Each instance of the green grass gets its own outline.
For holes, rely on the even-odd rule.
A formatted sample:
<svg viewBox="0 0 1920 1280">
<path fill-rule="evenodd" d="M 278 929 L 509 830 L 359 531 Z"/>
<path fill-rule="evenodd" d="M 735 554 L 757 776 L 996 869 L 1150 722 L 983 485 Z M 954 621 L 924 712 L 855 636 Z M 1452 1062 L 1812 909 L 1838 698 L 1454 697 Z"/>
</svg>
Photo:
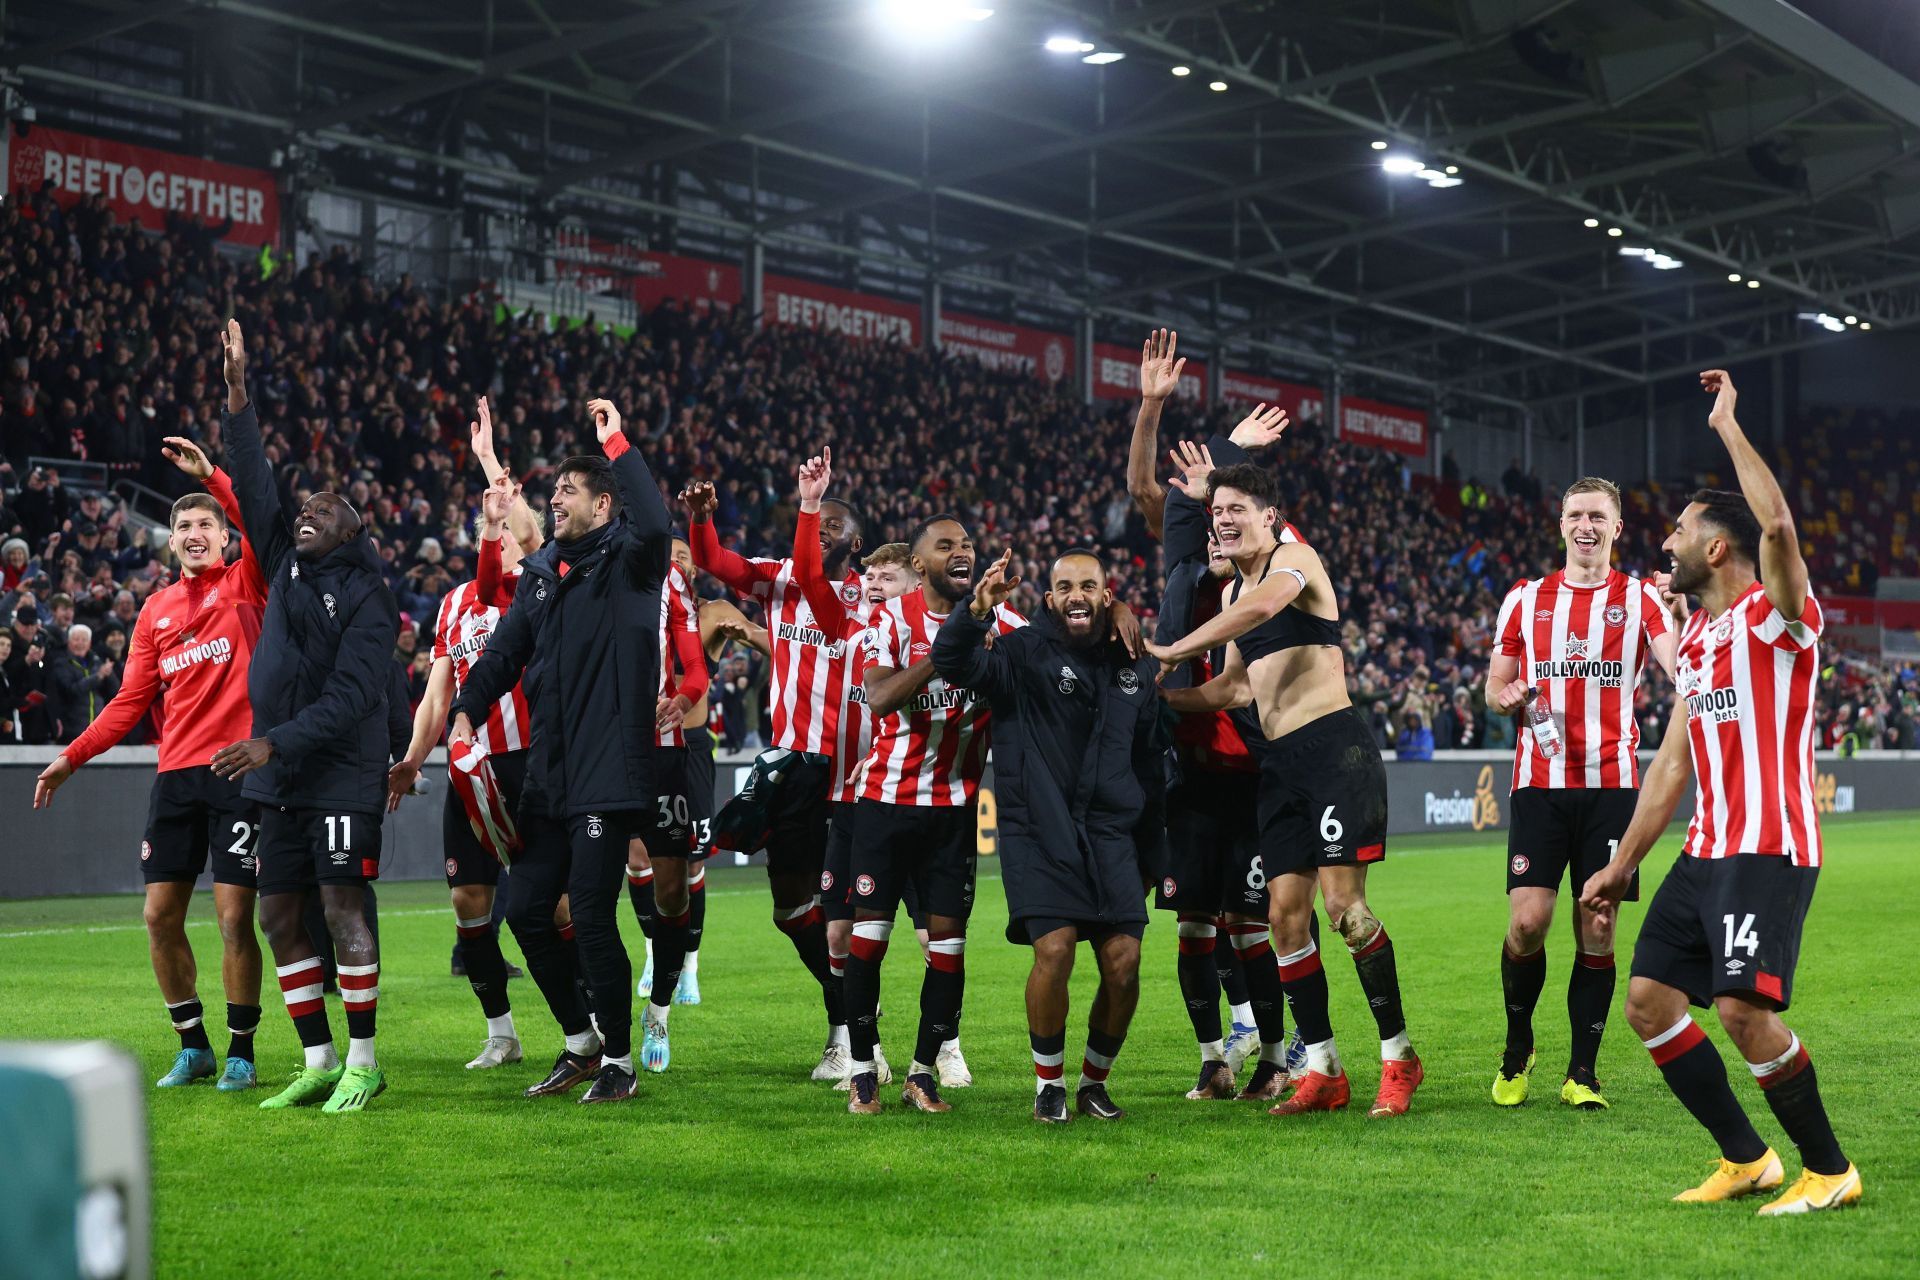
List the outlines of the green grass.
<svg viewBox="0 0 1920 1280">
<path fill-rule="evenodd" d="M 978 1081 L 943 1118 L 890 1109 L 877 1119 L 848 1117 L 842 1095 L 805 1081 L 823 1038 L 819 998 L 771 921 L 759 872 L 715 871 L 701 972 L 707 1004 L 675 1010 L 673 1072 L 643 1079 L 634 1104 L 593 1109 L 519 1096 L 558 1048 L 533 984 L 513 984 L 528 1063 L 488 1074 L 461 1069 L 483 1036 L 474 998 L 446 969 L 453 924 L 440 885 L 384 887 L 381 1053 L 391 1090 L 362 1116 L 272 1113 L 205 1087 L 151 1094 L 159 1275 L 268 1276 L 422 1275 L 536 1277 L 643 1273 L 1032 1275 L 1252 1273 L 1418 1275 L 1913 1275 L 1912 1223 L 1920 1220 L 1920 1123 L 1909 1084 L 1917 962 L 1910 905 L 1920 898 L 1920 816 L 1830 823 L 1828 865 L 1807 926 L 1791 1022 L 1812 1049 L 1841 1140 L 1864 1173 L 1868 1199 L 1857 1211 L 1798 1220 L 1758 1221 L 1752 1203 L 1682 1208 L 1666 1198 L 1705 1173 L 1713 1147 L 1673 1098 L 1615 1010 L 1600 1066 L 1614 1110 L 1575 1114 L 1553 1100 L 1567 1035 L 1561 1001 L 1569 943 L 1555 932 L 1534 1103 L 1509 1113 L 1486 1098 L 1503 1032 L 1496 952 L 1504 927 L 1503 840 L 1401 840 L 1373 878 L 1371 899 L 1395 937 L 1412 1031 L 1428 1072 L 1411 1117 L 1384 1124 L 1352 1111 L 1282 1123 L 1250 1105 L 1185 1101 L 1197 1061 L 1173 978 L 1174 933 L 1162 916 L 1148 932 L 1144 999 L 1112 1084 L 1130 1119 L 1046 1129 L 1028 1119 L 1032 1090 L 1021 995 L 1028 954 L 1000 940 L 1005 906 L 995 881 L 983 883 L 970 960 L 964 1043 Z M 0 903 L 0 1037 L 106 1037 L 130 1046 L 151 1078 L 172 1058 L 132 897 Z M 1333 1013 L 1362 1105 L 1377 1082 L 1373 1028 L 1348 965 L 1332 961 Z M 885 1031 L 898 1065 L 910 1049 L 919 962 L 909 941 L 888 960 Z M 216 1048 L 223 1050 L 215 938 L 202 894 L 193 930 Z M 270 1005 L 260 1039 L 263 1065 L 277 1079 L 299 1056 L 284 1013 Z M 1739 1092 L 1765 1136 L 1784 1144 L 1770 1112 L 1715 1028 Z M 1092 985 L 1083 952 L 1069 1037 L 1070 1071 Z M 1623 971 L 1639 911 L 1629 907 L 1622 926 Z M 1674 846 L 1669 839 L 1649 867 L 1656 883 Z"/>
</svg>

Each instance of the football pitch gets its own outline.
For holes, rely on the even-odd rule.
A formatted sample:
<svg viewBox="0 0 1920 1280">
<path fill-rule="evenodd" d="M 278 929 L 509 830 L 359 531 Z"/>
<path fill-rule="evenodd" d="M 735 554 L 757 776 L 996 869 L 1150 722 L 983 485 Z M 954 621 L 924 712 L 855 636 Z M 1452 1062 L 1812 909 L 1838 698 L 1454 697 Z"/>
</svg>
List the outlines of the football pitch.
<svg viewBox="0 0 1920 1280">
<path fill-rule="evenodd" d="M 673 1070 L 645 1076 L 633 1103 L 595 1108 L 519 1096 L 558 1052 L 558 1037 L 530 979 L 512 985 L 527 1062 L 487 1073 L 462 1069 L 484 1036 L 472 993 L 447 971 L 453 923 L 442 884 L 383 885 L 380 1055 L 390 1090 L 362 1115 L 257 1111 L 265 1092 L 150 1091 L 157 1274 L 231 1277 L 753 1275 L 1365 1274 L 1370 1275 L 1912 1275 L 1920 1196 L 1920 1110 L 1909 1092 L 1920 960 L 1912 911 L 1920 896 L 1920 814 L 1832 820 L 1789 1019 L 1811 1049 L 1839 1137 L 1865 1178 L 1861 1207 L 1808 1219 L 1758 1220 L 1754 1202 L 1678 1207 L 1667 1198 L 1707 1173 L 1714 1148 L 1671 1095 L 1618 1012 L 1639 906 L 1624 910 L 1620 985 L 1599 1068 L 1612 1111 L 1576 1114 L 1556 1101 L 1567 1041 L 1563 994 L 1572 951 L 1563 916 L 1551 940 L 1532 1102 L 1507 1112 L 1487 1099 L 1504 1034 L 1497 956 L 1505 924 L 1502 835 L 1395 841 L 1369 895 L 1395 939 L 1411 1031 L 1428 1073 L 1408 1118 L 1373 1122 L 1364 1113 L 1378 1079 L 1375 1032 L 1348 961 L 1329 955 L 1335 1026 L 1356 1092 L 1349 1112 L 1279 1121 L 1254 1104 L 1186 1101 L 1198 1060 L 1174 980 L 1175 931 L 1163 915 L 1147 931 L 1140 1010 L 1110 1083 L 1126 1120 L 1038 1126 L 1021 996 L 1029 953 L 1003 941 L 1004 902 L 991 860 L 983 861 L 962 1038 L 976 1081 L 943 1117 L 908 1112 L 889 1087 L 883 1116 L 849 1117 L 842 1094 L 806 1080 L 824 1038 L 819 994 L 772 923 L 759 870 L 714 869 L 700 975 L 706 1003 L 673 1011 Z M 176 1047 L 151 976 L 135 897 L 0 903 L 0 1038 L 109 1038 L 132 1049 L 149 1080 L 163 1073 Z M 921 960 L 903 928 L 887 960 L 882 1033 L 897 1071 L 910 1054 Z M 191 932 L 216 1053 L 226 1048 L 210 895 L 197 895 Z M 258 1045 L 263 1078 L 279 1081 L 300 1059 L 289 1021 L 270 991 Z M 1717 1025 L 1709 1025 L 1744 1104 L 1795 1175 L 1799 1162 Z M 1074 1079 L 1093 973 L 1083 948 L 1068 1031 L 1068 1080 Z M 1669 837 L 1647 862 L 1648 896 L 1677 848 Z"/>
</svg>

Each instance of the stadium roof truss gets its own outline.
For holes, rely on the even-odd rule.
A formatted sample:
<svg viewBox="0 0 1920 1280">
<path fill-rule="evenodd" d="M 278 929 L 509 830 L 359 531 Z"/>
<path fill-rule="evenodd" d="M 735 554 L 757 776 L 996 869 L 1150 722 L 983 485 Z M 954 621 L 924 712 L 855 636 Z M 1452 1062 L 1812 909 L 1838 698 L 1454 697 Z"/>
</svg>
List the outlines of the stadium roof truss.
<svg viewBox="0 0 1920 1280">
<path fill-rule="evenodd" d="M 1058 325 L 1088 313 L 1114 337 L 1171 321 L 1209 350 L 1276 373 L 1325 374 L 1406 398 L 1532 408 L 1672 381 L 1704 364 L 1753 360 L 1847 337 L 1807 318 L 1821 313 L 1893 328 L 1920 317 L 1920 87 L 1779 0 L 1002 0 L 950 46 L 909 51 L 876 31 L 873 0 L 0 0 L 6 35 L 0 65 L 46 119 L 255 164 L 277 154 L 306 180 L 437 206 L 519 211 L 538 223 L 577 217 L 605 237 L 740 255 L 756 242 L 782 267 L 868 288 L 915 292 L 931 281 L 965 306 Z M 1061 33 L 1125 57 L 1099 67 L 1041 48 Z M 1386 155 L 1417 159 L 1429 177 L 1385 173 Z"/>
</svg>

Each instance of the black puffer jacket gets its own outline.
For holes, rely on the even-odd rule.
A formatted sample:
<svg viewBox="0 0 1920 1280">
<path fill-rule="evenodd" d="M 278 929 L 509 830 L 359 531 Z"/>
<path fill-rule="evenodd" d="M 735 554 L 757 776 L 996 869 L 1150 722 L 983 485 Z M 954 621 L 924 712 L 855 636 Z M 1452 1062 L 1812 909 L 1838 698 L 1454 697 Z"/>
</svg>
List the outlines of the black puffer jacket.
<svg viewBox="0 0 1920 1280">
<path fill-rule="evenodd" d="M 1030 917 L 1057 917 L 1080 922 L 1122 924 L 1146 922 L 1143 883 L 1155 869 L 1137 839 L 1162 801 L 1162 757 L 1166 748 L 1152 658 L 1131 659 L 1111 640 L 1087 649 L 1072 647 L 1050 614 L 1043 613 L 1031 626 L 996 638 L 990 651 L 982 644 L 988 626 L 964 606 L 953 610 L 936 637 L 930 657 L 946 680 L 989 699 L 1001 869 L 1009 910 L 1008 938 L 1028 942 L 1020 923 Z"/>
<path fill-rule="evenodd" d="M 262 629 L 247 675 L 254 734 L 271 740 L 275 751 L 265 766 L 246 775 L 242 794 L 264 804 L 376 814 L 382 812 L 390 747 L 388 720 L 389 665 L 398 626 L 398 610 L 371 541 L 361 534 L 314 561 L 300 558 L 267 461 L 252 404 L 237 414 L 223 415 L 223 439 L 248 538 L 252 540 L 270 589 Z"/>
<path fill-rule="evenodd" d="M 528 790 L 543 797 L 552 812 L 571 815 L 652 808 L 654 801 L 655 710 L 659 684 L 660 592 L 669 568 L 670 518 L 648 467 L 620 436 L 607 447 L 623 511 L 609 524 L 573 545 L 554 541 L 524 560 L 515 598 L 451 707 L 479 724 L 490 704 L 521 682 L 531 710 L 534 748 L 528 776 Z"/>
</svg>

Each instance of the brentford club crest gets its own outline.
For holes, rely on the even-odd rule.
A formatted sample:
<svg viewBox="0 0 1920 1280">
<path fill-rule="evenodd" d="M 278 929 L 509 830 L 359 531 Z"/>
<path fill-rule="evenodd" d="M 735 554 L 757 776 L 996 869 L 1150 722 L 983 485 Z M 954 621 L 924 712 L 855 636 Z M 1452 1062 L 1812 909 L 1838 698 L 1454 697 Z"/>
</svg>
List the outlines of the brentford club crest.
<svg viewBox="0 0 1920 1280">
<path fill-rule="evenodd" d="M 1529 859 L 1523 854 L 1513 854 L 1510 860 L 1511 873 L 1517 876 L 1525 874 L 1530 866 Z"/>
<path fill-rule="evenodd" d="M 820 887 L 822 892 L 827 892 L 832 889 L 834 882 L 834 877 L 831 871 L 823 871 L 821 876 Z"/>
<path fill-rule="evenodd" d="M 1171 877 L 1167 877 L 1163 879 L 1162 890 L 1164 896 L 1169 899 L 1175 897 L 1177 893 L 1177 882 Z"/>
<path fill-rule="evenodd" d="M 1622 605 L 1611 605 L 1604 612 L 1603 617 L 1606 624 L 1611 627 L 1619 627 L 1624 625 L 1628 613 Z"/>
<path fill-rule="evenodd" d="M 152 850 L 150 842 L 142 840 L 140 859 L 144 862 L 150 859 Z"/>
<path fill-rule="evenodd" d="M 875 883 L 871 876 L 863 874 L 856 878 L 856 892 L 863 897 L 871 896 L 875 889 Z"/>
<path fill-rule="evenodd" d="M 844 583 L 840 590 L 840 595 L 843 602 L 850 605 L 856 604 L 859 599 L 859 589 L 857 585 L 850 583 Z"/>
<path fill-rule="evenodd" d="M 447 858 L 445 864 L 446 874 L 450 879 L 457 874 L 458 868 L 458 864 L 456 860 L 452 858 Z"/>
</svg>

